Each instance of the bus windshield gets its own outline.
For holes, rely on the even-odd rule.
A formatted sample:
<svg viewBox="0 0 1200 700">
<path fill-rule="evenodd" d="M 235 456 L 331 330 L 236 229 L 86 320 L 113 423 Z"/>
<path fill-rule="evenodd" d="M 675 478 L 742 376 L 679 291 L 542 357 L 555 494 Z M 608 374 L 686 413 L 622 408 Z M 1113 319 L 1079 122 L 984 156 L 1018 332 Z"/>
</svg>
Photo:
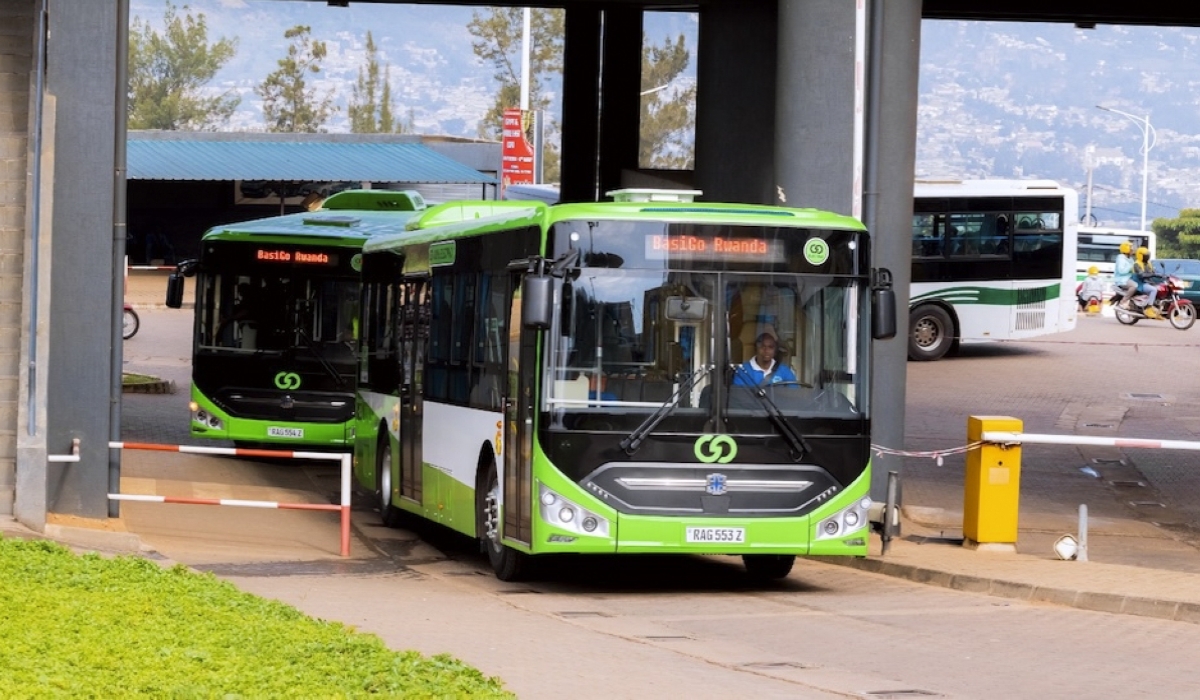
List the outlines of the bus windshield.
<svg viewBox="0 0 1200 700">
<path fill-rule="evenodd" d="M 201 278 L 196 312 L 198 320 L 196 339 L 198 351 L 241 353 L 284 352 L 293 348 L 306 349 L 331 361 L 353 361 L 353 326 L 357 308 L 357 286 L 355 280 L 325 277 L 242 274 L 218 274 L 206 274 Z"/>
<path fill-rule="evenodd" d="M 864 318 L 862 279 L 852 275 L 751 271 L 778 266 L 767 261 L 754 264 L 741 260 L 729 270 L 674 270 L 674 263 L 655 269 L 584 267 L 569 273 L 562 287 L 562 298 L 549 371 L 553 378 L 546 393 L 547 408 L 555 412 L 603 412 L 614 415 L 651 413 L 671 403 L 673 416 L 708 416 L 714 413 L 714 394 L 721 396 L 720 414 L 727 419 L 767 414 L 760 392 L 787 415 L 857 415 L 865 409 L 859 322 Z M 792 231 L 798 246 L 806 231 Z M 717 267 L 706 257 L 706 267 Z"/>
</svg>

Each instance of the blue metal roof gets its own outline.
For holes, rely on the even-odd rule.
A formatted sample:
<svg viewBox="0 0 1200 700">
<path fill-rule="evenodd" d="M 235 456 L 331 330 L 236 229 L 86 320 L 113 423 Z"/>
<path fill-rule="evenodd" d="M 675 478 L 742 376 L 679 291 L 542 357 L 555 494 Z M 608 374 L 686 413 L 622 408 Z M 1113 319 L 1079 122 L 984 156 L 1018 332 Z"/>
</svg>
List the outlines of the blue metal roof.
<svg viewBox="0 0 1200 700">
<path fill-rule="evenodd" d="M 127 141 L 127 180 L 193 180 L 302 182 L 355 181 L 399 183 L 469 183 L 494 184 L 497 180 L 441 154 L 418 142 L 391 142 L 375 139 L 356 141 L 339 140 L 323 134 L 270 135 L 264 134 L 216 134 L 209 132 L 130 132 Z"/>
</svg>

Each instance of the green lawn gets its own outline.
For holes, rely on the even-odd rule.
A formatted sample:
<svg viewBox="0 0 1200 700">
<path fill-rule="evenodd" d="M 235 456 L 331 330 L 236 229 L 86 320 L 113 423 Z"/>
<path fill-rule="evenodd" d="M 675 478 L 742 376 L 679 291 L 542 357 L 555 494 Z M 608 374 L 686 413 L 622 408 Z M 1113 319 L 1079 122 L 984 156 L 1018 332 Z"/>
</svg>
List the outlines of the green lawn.
<svg viewBox="0 0 1200 700">
<path fill-rule="evenodd" d="M 249 595 L 210 574 L 199 574 L 178 565 L 168 569 L 135 555 L 109 558 L 94 554 L 77 555 L 55 542 L 0 537 L 0 698 L 223 698 L 343 698 L 368 697 L 443 698 L 512 698 L 500 682 L 448 656 L 425 657 L 415 652 L 390 651 L 377 636 L 354 631 L 343 624 L 309 618 L 290 606 Z"/>
</svg>

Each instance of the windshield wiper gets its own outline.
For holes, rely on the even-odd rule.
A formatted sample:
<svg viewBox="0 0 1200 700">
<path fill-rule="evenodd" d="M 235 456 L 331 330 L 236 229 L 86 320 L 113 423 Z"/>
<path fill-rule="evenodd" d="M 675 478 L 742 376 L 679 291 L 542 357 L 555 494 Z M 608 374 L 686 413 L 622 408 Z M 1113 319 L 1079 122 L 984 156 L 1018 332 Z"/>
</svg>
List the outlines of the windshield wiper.
<svg viewBox="0 0 1200 700">
<path fill-rule="evenodd" d="M 751 393 L 761 404 L 771 420 L 790 445 L 794 461 L 800 461 L 806 454 L 812 452 L 811 447 L 802 435 L 793 428 L 777 405 L 767 394 L 763 386 L 755 382 L 753 375 L 740 364 L 732 364 L 735 374 L 740 373 L 747 381 L 747 387 Z"/>
<path fill-rule="evenodd" d="M 334 378 L 336 387 L 341 390 L 344 387 L 345 381 L 343 377 L 318 348 L 304 329 L 297 323 L 297 331 L 304 344 L 311 352 L 323 369 Z"/>
<path fill-rule="evenodd" d="M 712 366 L 705 366 L 690 376 L 654 413 L 649 416 L 633 431 L 626 438 L 621 441 L 620 446 L 627 454 L 632 455 L 638 449 L 650 432 L 678 406 L 680 400 L 705 376 L 711 371 Z"/>
</svg>

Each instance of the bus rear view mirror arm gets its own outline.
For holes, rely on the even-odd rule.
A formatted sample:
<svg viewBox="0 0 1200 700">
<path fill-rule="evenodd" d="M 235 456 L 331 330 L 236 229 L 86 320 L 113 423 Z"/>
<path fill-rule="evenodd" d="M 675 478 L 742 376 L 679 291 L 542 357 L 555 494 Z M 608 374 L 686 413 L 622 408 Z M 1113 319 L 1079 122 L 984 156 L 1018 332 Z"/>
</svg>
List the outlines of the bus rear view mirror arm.
<svg viewBox="0 0 1200 700">
<path fill-rule="evenodd" d="M 872 335 L 874 339 L 883 340 L 894 338 L 897 332 L 895 292 L 892 285 L 892 277 L 889 269 L 883 268 L 872 269 Z"/>
</svg>

